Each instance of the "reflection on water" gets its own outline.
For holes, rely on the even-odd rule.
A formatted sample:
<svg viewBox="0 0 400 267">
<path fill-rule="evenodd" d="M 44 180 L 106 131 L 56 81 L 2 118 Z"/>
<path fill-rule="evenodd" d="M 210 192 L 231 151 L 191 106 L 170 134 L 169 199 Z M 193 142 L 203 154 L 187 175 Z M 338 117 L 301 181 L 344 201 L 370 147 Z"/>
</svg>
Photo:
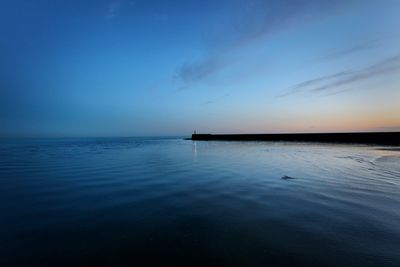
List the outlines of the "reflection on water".
<svg viewBox="0 0 400 267">
<path fill-rule="evenodd" d="M 121 138 L 117 139 L 90 139 L 6 140 L 0 141 L 0 204 L 1 212 L 0 266 L 49 266 L 72 265 L 109 266 L 124 265 L 233 266 L 400 266 L 400 153 L 399 149 L 364 146 L 254 142 L 196 142 L 174 139 Z"/>
<path fill-rule="evenodd" d="M 196 158 L 197 156 L 197 141 L 192 141 L 193 154 L 193 158 Z"/>
</svg>

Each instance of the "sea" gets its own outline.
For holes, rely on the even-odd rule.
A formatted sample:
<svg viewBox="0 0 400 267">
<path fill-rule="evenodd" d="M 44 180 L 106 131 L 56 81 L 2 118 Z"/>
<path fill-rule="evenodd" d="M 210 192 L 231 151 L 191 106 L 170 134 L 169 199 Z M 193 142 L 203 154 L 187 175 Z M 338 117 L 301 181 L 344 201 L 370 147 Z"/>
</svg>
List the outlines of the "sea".
<svg viewBox="0 0 400 267">
<path fill-rule="evenodd" d="M 182 138 L 143 137 L 139 138 L 96 138 L 0 139 L 0 266 L 364 266 L 400 266 L 400 148 L 367 145 L 275 142 L 193 141 Z"/>
</svg>

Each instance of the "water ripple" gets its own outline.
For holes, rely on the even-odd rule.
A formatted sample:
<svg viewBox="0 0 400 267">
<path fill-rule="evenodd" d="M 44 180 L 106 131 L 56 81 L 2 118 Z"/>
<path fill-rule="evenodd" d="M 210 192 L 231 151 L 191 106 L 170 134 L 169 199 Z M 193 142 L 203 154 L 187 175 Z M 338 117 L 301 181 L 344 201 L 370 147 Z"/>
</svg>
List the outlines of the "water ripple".
<svg viewBox="0 0 400 267">
<path fill-rule="evenodd" d="M 62 139 L 4 140 L 0 142 L 0 205 L 2 212 L 0 249 L 3 266 L 46 265 L 130 265 L 137 263 L 205 266 L 212 261 L 217 265 L 288 266 L 298 265 L 333 266 L 398 266 L 400 255 L 398 251 L 400 236 L 400 153 L 398 149 L 367 146 L 312 144 L 276 142 L 192 142 L 179 139 L 135 138 L 105 138 L 101 139 Z"/>
</svg>

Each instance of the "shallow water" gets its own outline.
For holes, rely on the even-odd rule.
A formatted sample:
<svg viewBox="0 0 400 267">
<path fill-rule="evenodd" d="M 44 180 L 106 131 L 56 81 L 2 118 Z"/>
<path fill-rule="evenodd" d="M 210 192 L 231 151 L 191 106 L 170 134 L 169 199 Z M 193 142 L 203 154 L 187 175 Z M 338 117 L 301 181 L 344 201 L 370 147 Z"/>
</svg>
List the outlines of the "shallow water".
<svg viewBox="0 0 400 267">
<path fill-rule="evenodd" d="M 369 146 L 259 142 L 193 142 L 180 139 L 146 138 L 120 138 L 116 139 L 54 139 L 0 140 L 0 266 L 58 266 L 65 265 L 118 266 L 168 265 L 181 266 L 400 266 L 400 150 Z"/>
</svg>

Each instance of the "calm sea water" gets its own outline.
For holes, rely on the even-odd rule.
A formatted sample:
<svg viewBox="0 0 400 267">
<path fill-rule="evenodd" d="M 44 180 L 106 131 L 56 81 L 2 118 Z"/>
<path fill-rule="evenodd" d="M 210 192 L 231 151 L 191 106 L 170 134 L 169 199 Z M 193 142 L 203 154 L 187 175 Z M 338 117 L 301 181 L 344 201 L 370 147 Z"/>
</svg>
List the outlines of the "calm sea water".
<svg viewBox="0 0 400 267">
<path fill-rule="evenodd" d="M 121 138 L 117 139 L 58 139 L 0 140 L 0 266 L 147 266 L 151 265 L 168 266 L 400 266 L 400 150 L 368 146 L 261 142 L 193 142 L 180 139 L 144 138 Z"/>
</svg>

